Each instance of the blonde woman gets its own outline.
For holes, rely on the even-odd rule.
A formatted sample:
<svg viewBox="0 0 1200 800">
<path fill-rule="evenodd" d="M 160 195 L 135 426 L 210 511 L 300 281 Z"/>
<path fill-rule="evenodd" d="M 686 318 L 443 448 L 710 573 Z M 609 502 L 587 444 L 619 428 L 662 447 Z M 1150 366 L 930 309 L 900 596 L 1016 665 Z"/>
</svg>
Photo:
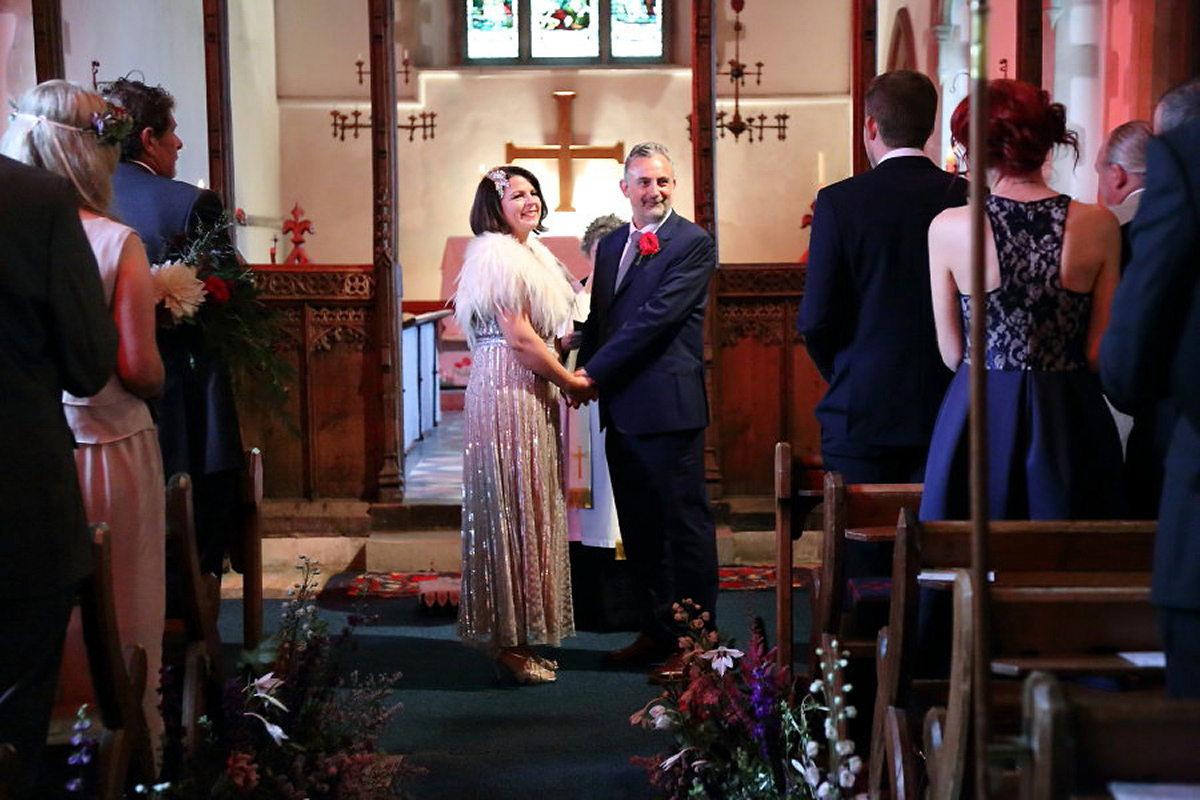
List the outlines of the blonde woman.
<svg viewBox="0 0 1200 800">
<path fill-rule="evenodd" d="M 34 87 L 19 100 L 0 145 L 3 154 L 68 178 L 75 190 L 82 224 L 99 266 L 101 278 L 119 339 L 116 369 L 101 392 L 86 399 L 63 393 L 64 412 L 78 445 L 74 454 L 88 522 L 106 522 L 112 531 L 118 625 L 124 642 L 139 644 L 147 653 L 148 677 L 143 703 L 154 743 L 162 729 L 157 696 L 165 605 L 165 519 L 162 466 L 156 430 L 145 400 L 161 391 L 164 370 L 155 342 L 155 291 L 143 244 L 132 230 L 110 215 L 111 179 L 118 157 L 118 142 L 128 126 L 119 110 L 108 105 L 99 95 L 67 81 L 51 80 Z M 59 695 L 82 702 L 90 696 L 88 674 L 76 617 L 65 648 Z"/>
</svg>

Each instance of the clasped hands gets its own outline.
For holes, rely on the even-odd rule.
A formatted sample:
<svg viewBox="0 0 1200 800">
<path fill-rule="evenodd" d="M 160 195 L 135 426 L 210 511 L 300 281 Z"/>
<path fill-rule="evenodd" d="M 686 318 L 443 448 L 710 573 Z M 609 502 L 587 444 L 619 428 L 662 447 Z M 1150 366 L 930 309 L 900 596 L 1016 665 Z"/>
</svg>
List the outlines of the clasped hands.
<svg viewBox="0 0 1200 800">
<path fill-rule="evenodd" d="M 566 395 L 568 405 L 572 408 L 578 408 L 590 402 L 596 398 L 597 392 L 594 382 L 582 367 L 576 370 L 571 375 L 563 390 Z"/>
</svg>

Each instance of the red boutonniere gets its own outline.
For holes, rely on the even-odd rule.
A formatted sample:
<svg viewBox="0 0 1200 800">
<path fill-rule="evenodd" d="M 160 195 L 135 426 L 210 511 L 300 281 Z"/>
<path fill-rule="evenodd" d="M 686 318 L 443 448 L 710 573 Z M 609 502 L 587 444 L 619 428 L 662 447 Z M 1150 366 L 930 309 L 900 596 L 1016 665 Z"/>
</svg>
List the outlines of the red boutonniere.
<svg viewBox="0 0 1200 800">
<path fill-rule="evenodd" d="M 654 232 L 646 232 L 639 235 L 638 244 L 639 254 L 642 256 L 648 256 L 656 254 L 659 250 L 659 240 Z"/>
</svg>

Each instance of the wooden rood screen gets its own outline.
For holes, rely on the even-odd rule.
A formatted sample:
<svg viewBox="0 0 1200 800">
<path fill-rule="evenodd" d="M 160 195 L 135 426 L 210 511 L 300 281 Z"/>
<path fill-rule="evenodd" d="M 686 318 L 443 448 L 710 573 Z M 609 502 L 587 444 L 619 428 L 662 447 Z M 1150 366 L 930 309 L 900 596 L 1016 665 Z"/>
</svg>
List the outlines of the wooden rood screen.
<svg viewBox="0 0 1200 800">
<path fill-rule="evenodd" d="M 792 455 L 805 468 L 820 472 L 819 428 L 812 412 L 825 387 L 795 331 L 796 316 L 804 285 L 804 265 L 796 263 L 762 263 L 758 264 L 724 264 L 716 271 L 710 293 L 713 429 L 709 432 L 715 443 L 725 494 L 771 494 L 773 490 L 772 456 L 776 441 L 790 442 Z M 820 487 L 820 475 L 805 483 Z"/>
</svg>

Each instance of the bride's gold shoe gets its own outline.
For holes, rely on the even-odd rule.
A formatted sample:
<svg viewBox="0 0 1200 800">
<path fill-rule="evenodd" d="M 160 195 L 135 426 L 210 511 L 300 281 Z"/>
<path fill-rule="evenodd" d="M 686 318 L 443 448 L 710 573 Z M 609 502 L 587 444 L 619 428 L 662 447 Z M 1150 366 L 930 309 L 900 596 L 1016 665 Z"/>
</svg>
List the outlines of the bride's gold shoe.
<svg viewBox="0 0 1200 800">
<path fill-rule="evenodd" d="M 539 657 L 531 653 L 524 653 L 509 649 L 504 649 L 496 656 L 496 663 L 498 667 L 503 667 L 516 683 L 520 685 L 533 685 L 550 683 L 556 681 L 556 675 L 554 671 L 555 663 Z"/>
</svg>

